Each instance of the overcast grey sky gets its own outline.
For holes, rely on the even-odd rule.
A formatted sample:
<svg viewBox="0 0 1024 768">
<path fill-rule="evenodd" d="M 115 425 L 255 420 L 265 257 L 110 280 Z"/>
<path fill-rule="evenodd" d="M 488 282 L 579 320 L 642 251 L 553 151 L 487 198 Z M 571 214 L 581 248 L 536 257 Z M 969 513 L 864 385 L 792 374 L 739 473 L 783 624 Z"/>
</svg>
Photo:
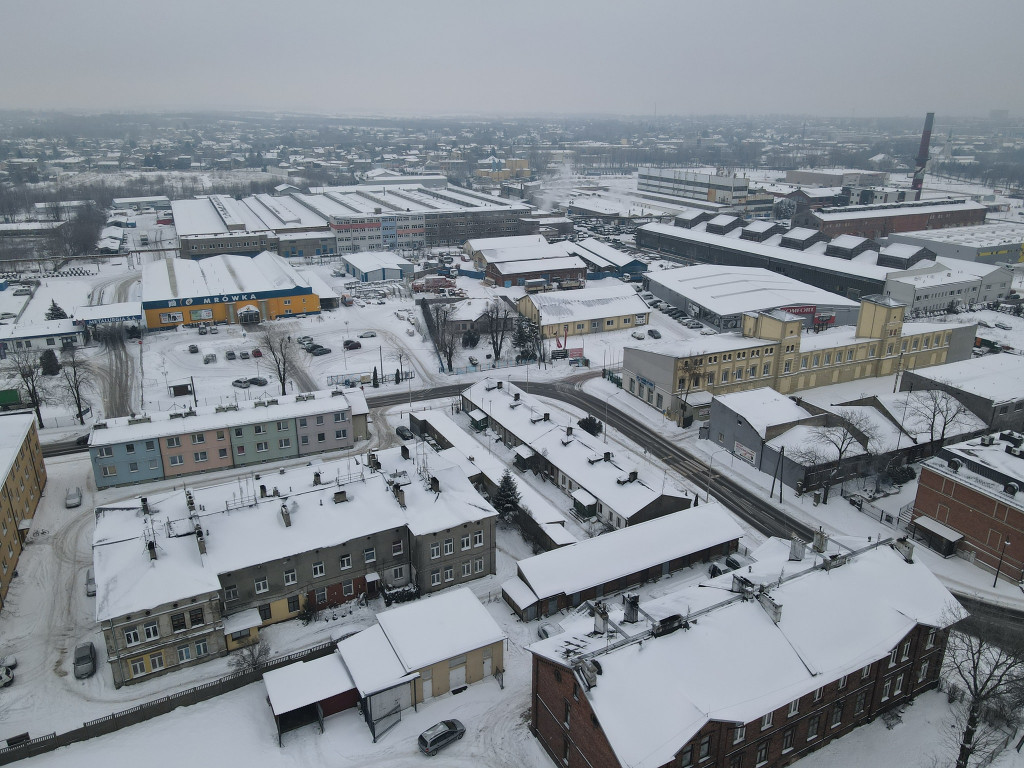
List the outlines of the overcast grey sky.
<svg viewBox="0 0 1024 768">
<path fill-rule="evenodd" d="M 1024 104 L 1019 38 L 1024 26 L 1024 0 L 762 0 L 758 2 L 582 0 L 425 0 L 421 1 L 257 0 L 4 0 L 0 5 L 0 108 L 123 110 L 241 109 L 305 111 L 343 115 L 603 113 L 651 115 L 723 113 L 740 114 L 795 113 L 842 116 L 942 115 L 985 115 L 994 107 L 1020 114 Z"/>
</svg>

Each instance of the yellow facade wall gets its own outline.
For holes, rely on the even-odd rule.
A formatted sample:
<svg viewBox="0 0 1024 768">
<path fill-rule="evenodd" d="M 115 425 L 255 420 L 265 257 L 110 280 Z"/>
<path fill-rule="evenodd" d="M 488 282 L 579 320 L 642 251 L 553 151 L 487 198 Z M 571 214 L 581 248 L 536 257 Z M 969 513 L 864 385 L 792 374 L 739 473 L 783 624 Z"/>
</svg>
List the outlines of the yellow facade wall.
<svg viewBox="0 0 1024 768">
<path fill-rule="evenodd" d="M 19 531 L 19 526 L 25 521 L 33 518 L 47 480 L 47 474 L 34 420 L 25 434 L 9 470 L 0 487 L 0 609 L 6 599 L 10 582 L 15 572 L 27 531 L 24 527 Z"/>
<path fill-rule="evenodd" d="M 195 323 L 237 323 L 238 312 L 248 305 L 254 305 L 259 309 L 262 321 L 289 315 L 297 315 L 321 312 L 320 301 L 316 293 L 279 296 L 262 299 L 227 302 L 186 304 L 187 298 L 177 302 L 179 306 L 150 308 L 144 309 L 147 328 L 153 329 L 169 328 L 184 324 Z"/>
</svg>

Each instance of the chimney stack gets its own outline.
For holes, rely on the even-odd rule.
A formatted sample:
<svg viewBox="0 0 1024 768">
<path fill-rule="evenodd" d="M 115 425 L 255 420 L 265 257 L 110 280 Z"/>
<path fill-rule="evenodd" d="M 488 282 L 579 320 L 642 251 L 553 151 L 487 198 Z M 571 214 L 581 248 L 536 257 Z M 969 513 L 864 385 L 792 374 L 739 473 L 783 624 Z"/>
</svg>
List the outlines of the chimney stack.
<svg viewBox="0 0 1024 768">
<path fill-rule="evenodd" d="M 400 448 L 403 460 L 410 460 L 410 454 L 408 446 L 403 444 Z"/>
<path fill-rule="evenodd" d="M 149 554 L 150 560 L 153 561 L 157 560 L 157 553 L 155 543 L 154 541 L 147 541 L 147 547 Z"/>
<path fill-rule="evenodd" d="M 829 537 L 820 527 L 814 534 L 814 538 L 812 546 L 815 552 L 821 554 L 825 552 L 828 546 Z"/>
<path fill-rule="evenodd" d="M 286 527 L 291 527 L 292 522 L 291 521 L 290 514 L 286 503 L 282 503 L 280 510 L 281 516 Z"/>
<path fill-rule="evenodd" d="M 794 535 L 791 538 L 791 549 L 789 557 L 789 561 L 802 561 L 804 558 L 806 550 L 806 542 L 805 542 Z"/>
<path fill-rule="evenodd" d="M 430 481 L 430 487 L 432 492 L 436 493 L 440 493 L 440 484 L 439 479 L 435 476 L 431 476 Z"/>
<path fill-rule="evenodd" d="M 203 530 L 201 526 L 197 524 L 195 527 L 195 534 L 199 550 L 201 554 L 205 555 L 207 552 Z"/>
</svg>

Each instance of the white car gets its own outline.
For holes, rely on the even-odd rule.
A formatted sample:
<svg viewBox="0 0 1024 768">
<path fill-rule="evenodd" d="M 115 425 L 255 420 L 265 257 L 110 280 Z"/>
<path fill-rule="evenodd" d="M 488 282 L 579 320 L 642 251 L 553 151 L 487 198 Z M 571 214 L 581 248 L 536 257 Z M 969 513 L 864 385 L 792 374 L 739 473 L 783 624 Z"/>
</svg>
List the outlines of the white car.
<svg viewBox="0 0 1024 768">
<path fill-rule="evenodd" d="M 359 333 L 359 338 L 373 338 L 377 336 L 376 331 L 366 331 L 360 334 Z"/>
<path fill-rule="evenodd" d="M 13 683 L 14 679 L 13 671 L 8 667 L 0 667 L 0 687 L 8 687 Z"/>
<path fill-rule="evenodd" d="M 643 340 L 646 338 L 646 334 L 642 331 L 635 331 L 630 335 L 635 339 L 639 340 Z"/>
</svg>

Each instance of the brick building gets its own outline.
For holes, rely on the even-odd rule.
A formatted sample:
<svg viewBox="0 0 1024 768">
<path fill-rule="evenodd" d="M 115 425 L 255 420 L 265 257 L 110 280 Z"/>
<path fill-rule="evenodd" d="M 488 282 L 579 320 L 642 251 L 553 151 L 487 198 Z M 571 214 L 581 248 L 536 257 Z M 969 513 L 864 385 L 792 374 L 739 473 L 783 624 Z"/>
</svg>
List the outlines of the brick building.
<svg viewBox="0 0 1024 768">
<path fill-rule="evenodd" d="M 622 609 L 595 603 L 593 620 L 583 615 L 563 633 L 533 644 L 531 730 L 555 762 L 567 766 L 654 768 L 705 765 L 740 768 L 764 765 L 785 766 L 937 684 L 954 598 L 922 564 L 913 562 L 913 545 L 886 541 L 855 553 L 839 552 L 830 547 L 810 559 L 796 560 L 800 546 L 770 539 L 758 552 L 773 551 L 743 574 L 717 576 L 723 589 L 685 588 L 643 606 L 627 601 Z"/>
<path fill-rule="evenodd" d="M 2 416 L 0 422 L 5 439 L 0 447 L 0 513 L 2 559 L 0 563 L 0 609 L 4 606 L 11 579 L 15 576 L 19 557 L 47 481 L 47 476 L 34 416 L 29 413 Z"/>
<path fill-rule="evenodd" d="M 917 496 L 914 503 L 914 535 L 945 556 L 950 556 L 958 550 L 976 565 L 991 571 L 999 570 L 1001 575 L 1013 581 L 1024 581 L 1024 493 L 1024 457 L 1021 453 L 1024 438 L 1018 433 L 1005 432 L 978 438 L 943 448 L 937 457 L 921 464 Z"/>
<path fill-rule="evenodd" d="M 792 220 L 793 226 L 819 230 L 830 238 L 845 234 L 871 238 L 883 238 L 895 233 L 948 228 L 984 224 L 987 211 L 985 206 L 965 199 L 950 200 L 934 200 L 872 205 L 857 205 L 841 207 L 829 207 L 797 213 Z"/>
</svg>

